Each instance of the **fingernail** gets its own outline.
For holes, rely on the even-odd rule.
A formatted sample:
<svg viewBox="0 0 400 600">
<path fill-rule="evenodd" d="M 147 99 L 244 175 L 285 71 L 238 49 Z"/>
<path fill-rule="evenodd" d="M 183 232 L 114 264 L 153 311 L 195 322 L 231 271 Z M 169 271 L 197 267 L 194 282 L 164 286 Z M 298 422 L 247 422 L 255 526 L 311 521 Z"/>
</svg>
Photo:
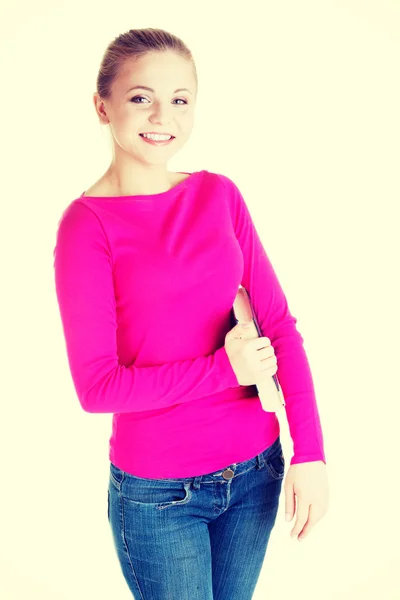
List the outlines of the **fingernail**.
<svg viewBox="0 0 400 600">
<path fill-rule="evenodd" d="M 290 521 L 291 517 L 292 516 L 288 513 L 286 513 L 285 518 L 286 522 Z"/>
</svg>

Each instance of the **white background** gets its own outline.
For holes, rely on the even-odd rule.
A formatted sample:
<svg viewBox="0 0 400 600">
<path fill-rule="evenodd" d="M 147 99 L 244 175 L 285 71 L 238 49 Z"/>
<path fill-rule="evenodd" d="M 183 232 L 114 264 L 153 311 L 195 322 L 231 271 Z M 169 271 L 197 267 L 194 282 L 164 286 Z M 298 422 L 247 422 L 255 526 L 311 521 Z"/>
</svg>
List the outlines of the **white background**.
<svg viewBox="0 0 400 600">
<path fill-rule="evenodd" d="M 79 404 L 69 372 L 53 280 L 53 253 L 57 223 L 65 207 L 103 174 L 111 159 L 109 137 L 99 124 L 92 101 L 97 73 L 105 47 L 117 35 L 132 28 L 158 27 L 180 36 L 193 52 L 200 80 L 194 130 L 185 148 L 168 163 L 169 170 L 190 172 L 203 169 L 226 174 L 238 184 L 298 322 L 312 370 L 323 430 L 330 486 L 330 509 L 302 544 L 289 538 L 293 523 L 284 523 L 284 492 L 254 599 L 338 600 L 399 599 L 399 399 L 399 273 L 400 5 L 396 0 L 260 1 L 126 2 L 38 1 L 6 3 L 1 10 L 1 117 L 2 184 L 0 232 L 2 265 L 1 324 L 1 505 L 0 596 L 6 600 L 102 600 L 131 598 L 116 556 L 107 519 L 108 445 L 112 415 L 84 413 Z M 284 411 L 279 414 L 285 457 L 291 456 L 292 446 Z"/>
</svg>

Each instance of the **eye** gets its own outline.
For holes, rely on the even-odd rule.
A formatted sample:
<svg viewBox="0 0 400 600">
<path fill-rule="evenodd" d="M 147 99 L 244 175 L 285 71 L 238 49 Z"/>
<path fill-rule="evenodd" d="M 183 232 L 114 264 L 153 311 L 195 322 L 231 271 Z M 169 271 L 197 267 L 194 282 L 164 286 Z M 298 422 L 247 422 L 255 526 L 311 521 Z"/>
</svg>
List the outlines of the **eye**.
<svg viewBox="0 0 400 600">
<path fill-rule="evenodd" d="M 135 102 L 134 101 L 139 99 L 141 98 L 145 98 L 142 96 L 137 96 L 133 98 L 132 97 L 131 102 Z"/>
<path fill-rule="evenodd" d="M 133 103 L 143 103 L 141 102 L 134 102 L 135 100 L 142 99 L 142 98 L 147 99 L 143 96 L 136 96 L 130 100 Z M 183 99 L 179 98 L 175 100 L 178 100 L 184 103 L 182 104 L 187 104 L 187 101 Z"/>
</svg>

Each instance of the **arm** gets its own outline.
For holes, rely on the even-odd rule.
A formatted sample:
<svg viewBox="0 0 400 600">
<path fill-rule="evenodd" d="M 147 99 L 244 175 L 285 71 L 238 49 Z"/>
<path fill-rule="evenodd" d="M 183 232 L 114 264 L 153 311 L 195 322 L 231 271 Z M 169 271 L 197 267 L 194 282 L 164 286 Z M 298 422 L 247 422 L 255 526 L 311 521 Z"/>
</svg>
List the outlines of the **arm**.
<svg viewBox="0 0 400 600">
<path fill-rule="evenodd" d="M 91 209 L 79 202 L 74 202 L 64 212 L 59 224 L 54 252 L 55 287 L 62 323 L 71 375 L 82 409 L 92 413 L 123 413 L 158 409 L 190 401 L 240 385 L 232 368 L 224 346 L 212 354 L 194 359 L 147 367 L 123 366 L 118 361 L 116 337 L 116 304 L 113 282 L 113 262 L 106 234 L 99 219 Z"/>
<path fill-rule="evenodd" d="M 276 355 L 278 368 L 277 372 L 286 404 L 285 408 L 290 432 L 294 446 L 294 455 L 291 460 L 291 464 L 320 460 L 325 462 L 322 431 L 316 401 L 311 371 L 303 345 L 303 339 L 296 327 L 297 320 L 290 312 L 287 300 L 271 263 L 261 242 L 247 206 L 238 188 L 230 178 L 218 174 L 225 187 L 225 195 L 229 202 L 235 233 L 243 253 L 244 261 L 244 270 L 241 284 L 248 291 L 262 334 L 270 339 Z"/>
</svg>

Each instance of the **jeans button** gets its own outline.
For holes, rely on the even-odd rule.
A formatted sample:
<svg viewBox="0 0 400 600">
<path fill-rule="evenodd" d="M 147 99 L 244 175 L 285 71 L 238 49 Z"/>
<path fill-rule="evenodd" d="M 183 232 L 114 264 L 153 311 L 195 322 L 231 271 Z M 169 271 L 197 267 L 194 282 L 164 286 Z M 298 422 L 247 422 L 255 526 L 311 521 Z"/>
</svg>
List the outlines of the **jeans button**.
<svg viewBox="0 0 400 600">
<path fill-rule="evenodd" d="M 234 473 L 232 469 L 228 468 L 223 471 L 222 476 L 227 480 L 231 479 L 234 475 Z"/>
</svg>

